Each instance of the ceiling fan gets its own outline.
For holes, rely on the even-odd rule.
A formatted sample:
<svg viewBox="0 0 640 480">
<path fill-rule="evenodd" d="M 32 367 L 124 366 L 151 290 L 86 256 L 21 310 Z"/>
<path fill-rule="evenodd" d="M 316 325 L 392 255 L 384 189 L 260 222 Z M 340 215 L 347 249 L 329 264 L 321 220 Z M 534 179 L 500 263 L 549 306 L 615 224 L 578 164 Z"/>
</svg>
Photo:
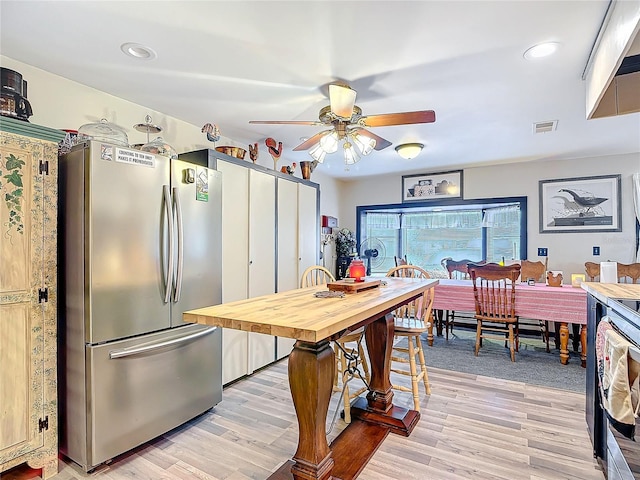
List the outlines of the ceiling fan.
<svg viewBox="0 0 640 480">
<path fill-rule="evenodd" d="M 324 107 L 319 111 L 319 121 L 250 121 L 251 124 L 282 124 L 324 126 L 332 126 L 327 130 L 323 130 L 304 141 L 292 150 L 296 151 L 309 150 L 310 155 L 321 164 L 327 154 L 337 152 L 340 141 L 344 140 L 343 146 L 345 163 L 349 165 L 358 161 L 360 157 L 353 144 L 357 145 L 361 155 L 367 155 L 373 150 L 381 150 L 391 145 L 389 141 L 371 132 L 363 127 L 375 127 L 427 123 L 435 122 L 435 112 L 431 110 L 382 114 L 363 116 L 362 111 L 355 103 L 357 92 L 347 85 L 339 84 L 330 84 L 329 89 L 330 105 Z"/>
</svg>

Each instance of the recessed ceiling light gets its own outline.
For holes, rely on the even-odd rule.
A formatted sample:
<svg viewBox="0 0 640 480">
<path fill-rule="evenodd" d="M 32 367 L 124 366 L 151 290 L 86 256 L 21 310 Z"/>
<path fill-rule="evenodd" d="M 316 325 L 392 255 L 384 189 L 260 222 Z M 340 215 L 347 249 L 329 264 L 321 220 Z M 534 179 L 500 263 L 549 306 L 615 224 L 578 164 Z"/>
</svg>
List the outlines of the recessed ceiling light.
<svg viewBox="0 0 640 480">
<path fill-rule="evenodd" d="M 157 55 L 155 51 L 149 47 L 140 44 L 134 43 L 125 43 L 120 47 L 122 52 L 131 57 L 143 60 L 149 60 L 157 58 Z"/>
<path fill-rule="evenodd" d="M 560 45 L 556 42 L 546 42 L 531 47 L 524 52 L 524 59 L 530 60 L 545 57 L 551 55 L 557 51 Z"/>
</svg>

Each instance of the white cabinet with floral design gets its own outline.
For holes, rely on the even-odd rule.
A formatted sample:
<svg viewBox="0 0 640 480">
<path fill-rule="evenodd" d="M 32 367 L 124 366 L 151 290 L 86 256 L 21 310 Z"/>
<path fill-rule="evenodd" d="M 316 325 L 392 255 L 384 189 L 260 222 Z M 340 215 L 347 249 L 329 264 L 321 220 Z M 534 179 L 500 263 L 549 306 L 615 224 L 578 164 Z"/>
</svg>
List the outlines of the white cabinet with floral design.
<svg viewBox="0 0 640 480">
<path fill-rule="evenodd" d="M 64 136 L 64 132 L 8 118 L 0 117 L 0 473 L 25 462 L 31 467 L 42 469 L 42 477 L 46 479 L 58 473 L 57 409 L 56 288 L 57 261 L 56 256 L 57 234 L 57 155 L 58 143 Z"/>
</svg>

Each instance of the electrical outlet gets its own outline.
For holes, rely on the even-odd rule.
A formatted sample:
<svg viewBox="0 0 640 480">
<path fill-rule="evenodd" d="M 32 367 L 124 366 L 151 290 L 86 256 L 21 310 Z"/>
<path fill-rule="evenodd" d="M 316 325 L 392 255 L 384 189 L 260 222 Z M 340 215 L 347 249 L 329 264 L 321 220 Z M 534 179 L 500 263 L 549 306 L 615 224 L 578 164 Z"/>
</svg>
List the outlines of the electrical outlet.
<svg viewBox="0 0 640 480">
<path fill-rule="evenodd" d="M 600 254 L 600 247 L 598 246 L 593 246 L 593 256 L 599 256 Z"/>
<path fill-rule="evenodd" d="M 546 248 L 538 248 L 538 256 L 545 257 L 548 255 L 548 249 Z"/>
</svg>

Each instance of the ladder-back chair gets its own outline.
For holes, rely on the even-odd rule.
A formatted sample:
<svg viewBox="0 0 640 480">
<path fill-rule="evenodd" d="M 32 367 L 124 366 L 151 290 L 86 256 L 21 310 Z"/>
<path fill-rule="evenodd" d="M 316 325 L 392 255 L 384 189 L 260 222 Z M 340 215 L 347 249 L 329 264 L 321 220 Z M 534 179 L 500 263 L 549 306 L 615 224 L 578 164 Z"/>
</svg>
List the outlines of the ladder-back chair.
<svg viewBox="0 0 640 480">
<path fill-rule="evenodd" d="M 527 282 L 531 277 L 537 282 L 544 283 L 546 278 L 546 274 L 548 263 L 548 257 L 545 257 L 545 263 L 538 261 L 521 260 L 521 265 L 520 278 L 521 282 Z M 544 320 L 539 320 L 539 324 L 543 340 L 546 346 L 546 352 L 550 353 L 549 340 L 549 322 Z"/>
<path fill-rule="evenodd" d="M 518 349 L 518 318 L 515 313 L 516 299 L 515 287 L 522 267 L 518 264 L 506 266 L 491 263 L 480 265 L 469 264 L 469 271 L 473 284 L 477 323 L 475 351 L 477 357 L 483 338 L 491 338 L 504 340 L 504 335 L 507 335 L 510 352 L 511 361 L 515 363 L 515 353 Z M 502 336 L 494 335 L 501 332 Z"/>
<path fill-rule="evenodd" d="M 450 257 L 446 257 L 441 260 L 441 264 L 448 274 L 449 279 L 470 279 L 467 266 L 469 263 L 482 264 L 486 262 L 482 261 L 474 262 L 468 259 L 456 260 Z M 449 332 L 453 333 L 453 328 L 455 324 L 455 311 L 451 310 L 444 311 L 443 317 L 444 321 L 445 339 L 448 340 Z M 458 313 L 458 317 L 467 319 L 472 318 L 473 313 L 463 314 Z"/>
</svg>

